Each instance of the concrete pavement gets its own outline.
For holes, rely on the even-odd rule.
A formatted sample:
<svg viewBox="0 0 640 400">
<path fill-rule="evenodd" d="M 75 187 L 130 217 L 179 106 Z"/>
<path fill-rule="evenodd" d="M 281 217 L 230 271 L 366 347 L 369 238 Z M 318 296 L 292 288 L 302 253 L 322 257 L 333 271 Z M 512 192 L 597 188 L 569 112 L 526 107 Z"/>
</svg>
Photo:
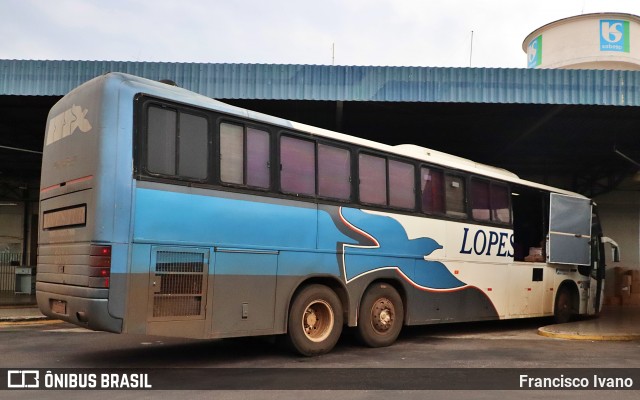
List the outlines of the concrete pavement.
<svg viewBox="0 0 640 400">
<path fill-rule="evenodd" d="M 551 325 L 539 328 L 538 333 L 543 336 L 555 338 L 577 340 L 607 341 L 640 340 L 640 306 L 605 306 L 602 310 L 599 317 L 586 319 L 568 323 Z"/>
</svg>

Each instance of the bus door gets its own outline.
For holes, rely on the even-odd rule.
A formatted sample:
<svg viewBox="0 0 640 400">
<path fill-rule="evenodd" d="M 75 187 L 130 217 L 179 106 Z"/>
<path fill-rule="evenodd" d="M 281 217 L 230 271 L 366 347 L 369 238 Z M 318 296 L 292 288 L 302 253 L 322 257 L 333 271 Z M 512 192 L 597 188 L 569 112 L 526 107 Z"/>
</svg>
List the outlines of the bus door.
<svg viewBox="0 0 640 400">
<path fill-rule="evenodd" d="M 563 264 L 572 269 L 577 268 L 580 274 L 585 277 L 576 282 L 580 289 L 580 309 L 587 308 L 589 313 L 594 313 L 586 306 L 596 300 L 591 297 L 591 281 L 590 274 L 592 266 L 591 236 L 592 226 L 592 203 L 590 199 L 569 196 L 551 193 L 548 245 L 548 262 L 552 264 Z"/>
<path fill-rule="evenodd" d="M 590 199 L 580 198 L 551 193 L 550 210 L 548 255 L 550 263 L 591 266 L 591 251 L 590 247 L 591 235 L 592 204 Z"/>
</svg>

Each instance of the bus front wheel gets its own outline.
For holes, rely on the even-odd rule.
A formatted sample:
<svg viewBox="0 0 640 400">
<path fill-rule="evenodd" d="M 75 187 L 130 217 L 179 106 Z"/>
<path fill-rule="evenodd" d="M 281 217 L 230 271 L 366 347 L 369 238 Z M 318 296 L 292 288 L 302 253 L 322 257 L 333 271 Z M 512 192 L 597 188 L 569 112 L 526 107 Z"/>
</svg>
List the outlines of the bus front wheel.
<svg viewBox="0 0 640 400">
<path fill-rule="evenodd" d="M 402 299 L 396 290 L 388 284 L 382 283 L 377 283 L 367 289 L 362 299 L 359 311 L 357 333 L 360 340 L 366 345 L 370 347 L 383 347 L 391 345 L 397 338 L 401 330 L 403 323 L 404 313 Z"/>
<path fill-rule="evenodd" d="M 341 303 L 334 291 L 323 285 L 314 284 L 304 288 L 296 295 L 291 305 L 288 323 L 288 338 L 291 345 L 296 351 L 305 356 L 313 356 L 327 353 L 335 346 L 342 332 L 343 320 L 343 315 Z"/>
<path fill-rule="evenodd" d="M 570 322 L 573 318 L 574 314 L 573 307 L 573 299 L 571 290 L 566 286 L 561 288 L 558 292 L 554 309 L 554 319 L 557 324 Z"/>
</svg>

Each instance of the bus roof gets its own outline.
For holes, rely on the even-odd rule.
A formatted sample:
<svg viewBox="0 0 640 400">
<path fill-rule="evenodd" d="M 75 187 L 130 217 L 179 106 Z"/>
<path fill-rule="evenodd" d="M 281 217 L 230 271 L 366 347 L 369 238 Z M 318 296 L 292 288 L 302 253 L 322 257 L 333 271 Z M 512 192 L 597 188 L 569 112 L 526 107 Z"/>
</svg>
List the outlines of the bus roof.
<svg viewBox="0 0 640 400">
<path fill-rule="evenodd" d="M 393 146 L 288 120 L 230 105 L 225 103 L 176 86 L 128 74 L 112 72 L 106 74 L 99 78 L 108 80 L 119 81 L 125 86 L 131 87 L 136 93 L 143 93 L 174 101 L 196 106 L 254 120 L 288 129 L 303 132 L 315 136 L 324 137 L 422 161 L 441 166 L 464 171 L 474 174 L 546 191 L 554 192 L 571 196 L 585 198 L 585 196 L 569 191 L 521 179 L 514 173 L 504 169 L 487 165 L 439 151 L 411 144 L 404 144 Z"/>
</svg>

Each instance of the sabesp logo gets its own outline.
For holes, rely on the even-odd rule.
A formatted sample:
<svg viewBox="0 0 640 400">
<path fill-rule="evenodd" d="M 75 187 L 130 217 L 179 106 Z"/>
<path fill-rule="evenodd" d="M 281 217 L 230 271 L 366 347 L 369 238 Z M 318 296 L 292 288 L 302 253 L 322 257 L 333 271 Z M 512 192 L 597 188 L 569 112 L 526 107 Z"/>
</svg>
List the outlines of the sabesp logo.
<svg viewBox="0 0 640 400">
<path fill-rule="evenodd" d="M 527 64 L 528 68 L 534 68 L 538 66 L 542 63 L 542 36 L 540 35 L 532 40 L 529 44 L 527 48 Z"/>
<path fill-rule="evenodd" d="M 614 43 L 619 42 L 622 38 L 623 34 L 622 29 L 622 21 L 615 22 L 613 21 L 602 21 L 601 32 L 603 39 L 610 43 Z"/>
<path fill-rule="evenodd" d="M 49 123 L 46 145 L 53 143 L 63 138 L 71 135 L 78 129 L 82 132 L 88 132 L 93 128 L 86 117 L 88 110 L 74 104 L 71 108 L 51 119 Z"/>
<path fill-rule="evenodd" d="M 629 22 L 621 20 L 600 20 L 600 51 L 610 51 L 629 52 L 630 48 L 630 37 Z"/>
</svg>

